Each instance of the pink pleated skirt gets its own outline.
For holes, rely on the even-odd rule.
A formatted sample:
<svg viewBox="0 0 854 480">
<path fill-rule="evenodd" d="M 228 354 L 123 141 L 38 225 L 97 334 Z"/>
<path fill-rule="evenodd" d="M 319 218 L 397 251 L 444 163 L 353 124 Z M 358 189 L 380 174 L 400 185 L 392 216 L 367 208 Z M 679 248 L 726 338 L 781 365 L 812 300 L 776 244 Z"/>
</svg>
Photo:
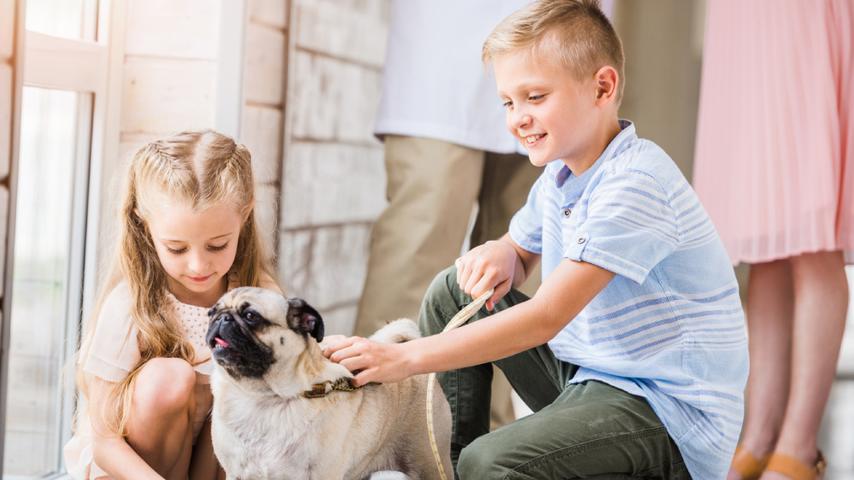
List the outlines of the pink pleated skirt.
<svg viewBox="0 0 854 480">
<path fill-rule="evenodd" d="M 815 251 L 854 250 L 854 122 L 852 111 L 854 0 L 712 0 L 708 5 L 693 185 L 720 234 L 733 263 L 758 263 Z"/>
</svg>

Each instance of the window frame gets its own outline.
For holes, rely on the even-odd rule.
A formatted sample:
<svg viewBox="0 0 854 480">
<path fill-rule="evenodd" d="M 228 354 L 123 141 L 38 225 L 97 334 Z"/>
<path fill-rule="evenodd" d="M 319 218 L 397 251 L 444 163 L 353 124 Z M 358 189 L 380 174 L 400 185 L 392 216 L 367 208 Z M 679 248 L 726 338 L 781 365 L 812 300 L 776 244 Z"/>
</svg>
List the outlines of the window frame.
<svg viewBox="0 0 854 480">
<path fill-rule="evenodd" d="M 85 24 L 84 29 L 95 28 L 95 40 L 68 39 L 25 30 L 25 0 L 14 2 L 16 9 L 13 64 L 14 74 L 12 152 L 10 159 L 10 183 L 9 220 L 3 305 L 0 368 L 0 440 L 0 478 L 13 478 L 3 474 L 6 433 L 6 416 L 9 349 L 10 341 L 14 252 L 17 169 L 20 144 L 20 121 L 23 86 L 91 94 L 91 102 L 80 102 L 78 138 L 75 169 L 70 269 L 64 324 L 63 358 L 68 359 L 78 347 L 83 321 L 89 314 L 93 305 L 99 268 L 98 254 L 104 242 L 99 233 L 103 207 L 102 194 L 106 189 L 115 161 L 104 161 L 118 157 L 120 129 L 120 115 L 126 0 L 87 0 L 84 7 L 89 12 L 96 12 L 95 25 Z M 60 390 L 59 407 L 60 448 L 70 437 L 76 396 L 74 391 Z M 57 470 L 43 478 L 67 478 L 60 457 Z"/>
</svg>

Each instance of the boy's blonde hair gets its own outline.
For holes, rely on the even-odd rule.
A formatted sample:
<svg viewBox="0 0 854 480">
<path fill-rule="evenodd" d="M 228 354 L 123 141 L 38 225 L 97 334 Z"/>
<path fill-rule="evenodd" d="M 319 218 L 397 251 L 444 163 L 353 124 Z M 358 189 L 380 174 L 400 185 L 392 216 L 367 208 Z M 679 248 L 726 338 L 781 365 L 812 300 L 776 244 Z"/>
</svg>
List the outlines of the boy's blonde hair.
<svg viewBox="0 0 854 480">
<path fill-rule="evenodd" d="M 617 104 L 622 99 L 624 81 L 624 56 L 621 42 L 610 22 L 601 10 L 599 0 L 539 0 L 504 19 L 490 34 L 485 41 L 482 51 L 482 61 L 487 63 L 506 53 L 527 49 L 538 58 L 556 59 L 571 71 L 578 80 L 588 79 L 604 65 L 611 65 L 618 73 Z"/>
<path fill-rule="evenodd" d="M 227 278 L 239 286 L 260 286 L 263 281 L 271 281 L 254 216 L 254 192 L 250 152 L 242 145 L 237 144 L 229 137 L 211 130 L 185 132 L 147 144 L 135 153 L 130 163 L 125 193 L 120 212 L 120 236 L 116 256 L 109 277 L 100 290 L 99 297 L 81 346 L 77 371 L 77 382 L 82 392 L 86 393 L 86 379 L 82 367 L 89 353 L 101 307 L 112 290 L 123 280 L 127 283 L 131 296 L 130 318 L 138 331 L 137 338 L 141 359 L 136 369 L 114 388 L 107 408 L 103 411 L 105 423 L 116 433 L 124 435 L 136 375 L 146 361 L 159 357 L 181 358 L 192 364 L 194 360 L 194 348 L 183 336 L 177 321 L 167 307 L 167 276 L 160 263 L 147 223 L 150 201 L 156 196 L 187 202 L 197 212 L 221 202 L 230 202 L 245 218 L 239 234 L 236 255 Z"/>
</svg>

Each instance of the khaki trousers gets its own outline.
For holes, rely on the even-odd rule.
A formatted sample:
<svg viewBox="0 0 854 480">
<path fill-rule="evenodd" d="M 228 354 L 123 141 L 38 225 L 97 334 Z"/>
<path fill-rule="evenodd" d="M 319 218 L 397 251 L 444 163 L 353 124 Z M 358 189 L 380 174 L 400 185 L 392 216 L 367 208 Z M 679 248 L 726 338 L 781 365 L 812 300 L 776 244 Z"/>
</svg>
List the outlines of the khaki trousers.
<svg viewBox="0 0 854 480">
<path fill-rule="evenodd" d="M 416 318 L 425 292 L 435 275 L 450 265 L 458 257 L 466 235 L 473 207 L 477 202 L 479 209 L 469 241 L 473 247 L 506 234 L 512 215 L 525 204 L 529 190 L 542 170 L 531 165 L 526 156 L 515 154 L 495 154 L 433 139 L 389 135 L 385 137 L 385 155 L 388 205 L 373 227 L 366 281 L 358 309 L 355 335 L 368 336 L 390 321 L 403 317 Z M 495 383 L 494 424 L 499 425 L 513 419 L 509 384 L 505 381 Z M 521 290 L 531 295 L 539 285 L 540 272 L 536 269 Z"/>
</svg>

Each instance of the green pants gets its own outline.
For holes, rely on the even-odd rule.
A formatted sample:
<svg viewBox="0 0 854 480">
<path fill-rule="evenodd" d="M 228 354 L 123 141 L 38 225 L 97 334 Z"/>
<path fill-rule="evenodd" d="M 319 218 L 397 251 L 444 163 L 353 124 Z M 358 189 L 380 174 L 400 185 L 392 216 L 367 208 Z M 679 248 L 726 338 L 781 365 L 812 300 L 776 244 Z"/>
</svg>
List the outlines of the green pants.
<svg viewBox="0 0 854 480">
<path fill-rule="evenodd" d="M 632 395 L 606 384 L 595 381 L 566 385 L 578 367 L 556 359 L 546 344 L 495 362 L 524 401 L 536 413 L 489 433 L 490 383 L 493 369 L 487 364 L 443 373 L 438 376 L 453 412 L 452 457 L 459 479 L 495 479 L 654 478 L 685 479 L 690 478 L 678 449 L 661 422 L 644 398 Z M 472 300 L 456 286 L 456 269 L 452 267 L 436 276 L 427 292 L 420 312 L 420 325 L 423 335 L 439 334 L 455 313 Z M 529 298 L 514 289 L 497 304 L 496 310 L 506 309 Z M 479 321 L 489 314 L 483 309 L 469 321 Z"/>
</svg>

